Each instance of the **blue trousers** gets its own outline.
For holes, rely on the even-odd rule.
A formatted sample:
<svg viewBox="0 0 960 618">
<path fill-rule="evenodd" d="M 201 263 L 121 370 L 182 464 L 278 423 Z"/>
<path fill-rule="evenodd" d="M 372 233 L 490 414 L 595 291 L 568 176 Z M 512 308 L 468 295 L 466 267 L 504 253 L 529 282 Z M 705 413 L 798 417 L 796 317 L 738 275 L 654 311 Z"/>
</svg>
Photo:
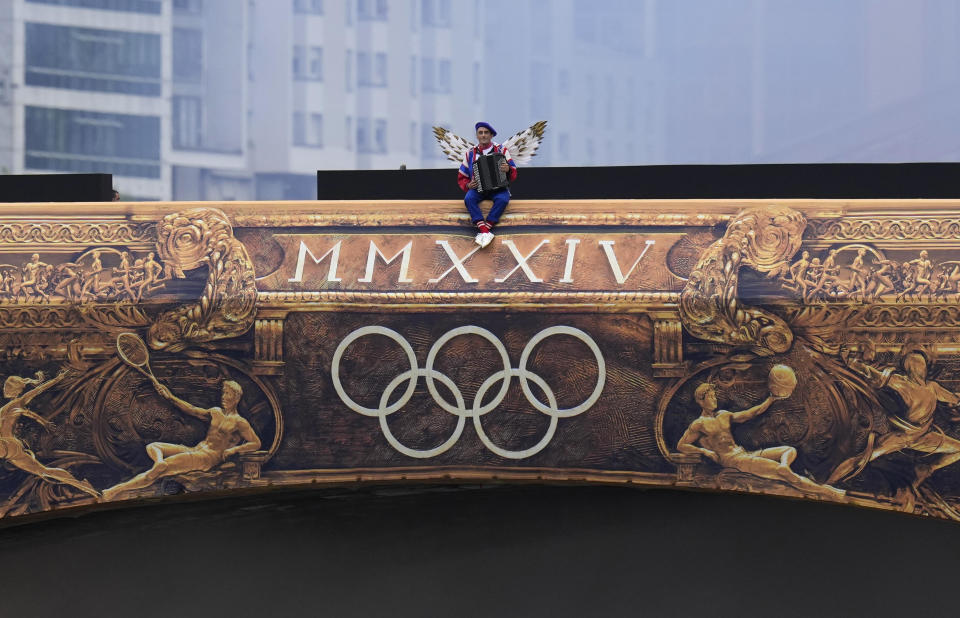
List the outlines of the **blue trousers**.
<svg viewBox="0 0 960 618">
<path fill-rule="evenodd" d="M 502 189 L 491 194 L 482 194 L 472 188 L 467 191 L 464 201 L 474 224 L 485 219 L 491 223 L 497 223 L 500 217 L 508 205 L 510 198 L 510 193 L 508 189 Z M 493 207 L 485 218 L 480 207 L 480 201 L 490 198 L 493 202 Z"/>
</svg>

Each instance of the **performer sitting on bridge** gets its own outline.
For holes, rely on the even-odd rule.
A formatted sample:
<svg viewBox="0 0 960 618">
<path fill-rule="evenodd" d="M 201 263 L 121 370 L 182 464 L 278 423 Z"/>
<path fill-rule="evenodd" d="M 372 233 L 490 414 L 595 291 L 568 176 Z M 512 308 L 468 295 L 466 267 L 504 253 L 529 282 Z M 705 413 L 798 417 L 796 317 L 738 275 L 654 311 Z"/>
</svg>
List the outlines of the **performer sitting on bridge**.
<svg viewBox="0 0 960 618">
<path fill-rule="evenodd" d="M 513 182 L 517 176 L 517 167 L 506 147 L 491 141 L 497 133 L 491 125 L 485 122 L 477 122 L 476 127 L 477 145 L 466 152 L 458 173 L 458 184 L 466 193 L 464 200 L 472 221 L 478 230 L 475 242 L 485 248 L 493 239 L 492 229 L 499 221 L 510 200 L 510 190 L 506 187 L 486 192 L 478 192 L 479 182 L 474 176 L 474 163 L 478 156 L 499 153 L 503 154 L 506 159 L 499 164 L 500 171 L 507 174 L 507 182 Z M 485 218 L 479 203 L 485 199 L 493 200 L 493 205 Z"/>
<path fill-rule="evenodd" d="M 506 174 L 506 184 L 513 182 L 517 176 L 517 164 L 525 164 L 534 156 L 544 136 L 547 121 L 540 121 L 515 134 L 500 145 L 491 140 L 497 133 L 489 123 L 477 122 L 475 127 L 478 144 L 473 144 L 442 127 L 433 127 L 434 135 L 448 160 L 459 163 L 458 183 L 461 189 L 466 192 L 465 202 L 472 221 L 478 231 L 474 242 L 485 248 L 493 239 L 492 229 L 499 221 L 510 199 L 509 189 L 505 186 L 488 191 L 479 191 L 478 179 L 474 177 L 474 165 L 481 155 L 501 154 L 505 157 L 498 167 L 500 173 Z M 493 201 L 493 206 L 485 218 L 480 207 L 480 202 L 485 199 Z"/>
</svg>

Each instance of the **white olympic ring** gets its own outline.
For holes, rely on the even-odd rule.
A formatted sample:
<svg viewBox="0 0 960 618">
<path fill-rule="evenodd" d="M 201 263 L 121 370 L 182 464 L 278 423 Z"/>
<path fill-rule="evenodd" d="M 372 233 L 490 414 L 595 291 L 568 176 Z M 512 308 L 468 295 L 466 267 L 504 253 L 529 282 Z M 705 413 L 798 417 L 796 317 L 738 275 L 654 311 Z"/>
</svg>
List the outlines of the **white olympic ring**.
<svg viewBox="0 0 960 618">
<path fill-rule="evenodd" d="M 392 329 L 380 326 L 366 326 L 355 330 L 341 341 L 334 353 L 331 365 L 331 375 L 335 391 L 346 406 L 359 414 L 379 418 L 380 427 L 389 444 L 404 455 L 416 458 L 430 458 L 445 452 L 458 441 L 463 432 L 467 418 L 471 416 L 476 431 L 483 444 L 491 451 L 504 458 L 521 459 L 529 457 L 543 450 L 553 438 L 560 418 L 567 418 L 579 415 L 593 406 L 599 398 L 605 385 L 606 374 L 605 361 L 595 341 L 585 331 L 569 326 L 553 326 L 540 331 L 528 343 L 522 352 L 518 368 L 512 368 L 506 347 L 490 330 L 475 326 L 464 326 L 449 331 L 433 344 L 428 353 L 425 368 L 419 368 L 414 350 L 404 337 Z M 569 335 L 583 342 L 593 352 L 598 369 L 596 386 L 588 398 L 580 404 L 571 408 L 560 409 L 553 391 L 542 378 L 526 368 L 533 349 L 545 339 L 554 335 Z M 406 355 L 411 368 L 396 376 L 383 391 L 377 408 L 369 408 L 359 404 L 346 394 L 340 379 L 340 362 L 346 350 L 354 341 L 369 335 L 383 335 L 397 343 Z M 513 377 L 518 378 L 524 396 L 534 408 L 550 417 L 549 425 L 542 439 L 533 446 L 522 450 L 505 449 L 494 444 L 482 427 L 481 417 L 498 407 L 506 397 Z M 448 376 L 434 369 L 436 358 L 441 348 L 453 338 L 464 335 L 477 335 L 491 343 L 499 354 L 503 367 L 485 380 L 478 389 L 473 401 L 472 408 L 468 409 L 460 390 Z M 387 417 L 405 406 L 413 396 L 419 377 L 425 377 L 428 392 L 439 407 L 458 418 L 451 436 L 440 445 L 429 449 L 415 449 L 402 444 L 393 434 L 387 422 Z M 437 390 L 435 380 L 439 380 L 453 394 L 455 402 L 450 404 Z M 485 395 L 498 381 L 502 383 L 500 390 L 489 403 L 482 405 Z M 529 384 L 532 380 L 545 394 L 548 401 L 545 405 L 533 394 Z M 405 380 L 407 386 L 402 396 L 392 404 L 388 403 L 394 392 Z"/>
</svg>

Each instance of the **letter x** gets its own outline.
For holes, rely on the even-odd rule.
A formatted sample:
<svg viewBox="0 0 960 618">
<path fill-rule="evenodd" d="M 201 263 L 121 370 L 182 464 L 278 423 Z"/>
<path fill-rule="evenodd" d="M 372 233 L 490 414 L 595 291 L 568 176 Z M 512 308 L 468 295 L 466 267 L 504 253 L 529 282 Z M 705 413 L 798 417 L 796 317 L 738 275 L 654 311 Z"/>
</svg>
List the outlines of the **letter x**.
<svg viewBox="0 0 960 618">
<path fill-rule="evenodd" d="M 472 277 L 462 264 L 481 248 L 477 247 L 460 259 L 450 246 L 448 241 L 444 240 L 437 240 L 436 243 L 444 248 L 453 265 L 437 278 L 429 279 L 429 283 L 438 283 L 455 269 L 457 270 L 466 283 L 476 283 L 479 281 Z"/>
<path fill-rule="evenodd" d="M 518 268 L 522 270 L 530 282 L 537 283 L 544 281 L 537 277 L 530 268 L 527 262 L 543 245 L 549 243 L 549 239 L 544 239 L 526 256 L 522 256 L 512 240 L 503 240 L 502 244 L 508 247 L 517 262 L 516 266 L 502 278 L 495 279 L 496 283 L 504 283 Z"/>
</svg>

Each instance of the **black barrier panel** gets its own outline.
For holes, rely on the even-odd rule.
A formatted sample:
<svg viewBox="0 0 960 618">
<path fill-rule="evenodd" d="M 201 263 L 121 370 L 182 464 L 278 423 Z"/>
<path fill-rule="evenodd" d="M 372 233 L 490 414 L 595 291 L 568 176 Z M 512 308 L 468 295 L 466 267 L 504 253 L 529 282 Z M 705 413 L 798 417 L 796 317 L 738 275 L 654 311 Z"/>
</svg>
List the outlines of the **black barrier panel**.
<svg viewBox="0 0 960 618">
<path fill-rule="evenodd" d="M 112 174 L 92 173 L 90 174 L 41 174 L 19 175 L 0 175 L 0 202 L 97 202 L 112 201 Z"/>
<path fill-rule="evenodd" d="M 514 199 L 695 199 L 808 198 L 813 199 L 960 198 L 960 163 L 925 163 L 879 164 L 844 163 L 840 164 L 685 165 L 591 167 L 521 167 L 519 175 L 511 189 Z M 358 200 L 461 199 L 463 194 L 457 186 L 457 167 L 452 162 L 449 169 L 317 171 L 317 197 L 322 200 Z"/>
</svg>

